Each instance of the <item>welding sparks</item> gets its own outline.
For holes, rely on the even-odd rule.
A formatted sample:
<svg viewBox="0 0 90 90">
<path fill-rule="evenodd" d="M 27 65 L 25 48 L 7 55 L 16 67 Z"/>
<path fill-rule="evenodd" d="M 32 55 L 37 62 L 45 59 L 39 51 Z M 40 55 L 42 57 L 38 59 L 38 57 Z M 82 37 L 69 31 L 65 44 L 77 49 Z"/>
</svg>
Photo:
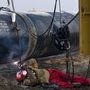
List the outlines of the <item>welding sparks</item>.
<svg viewBox="0 0 90 90">
<path fill-rule="evenodd" d="M 18 61 L 12 63 L 15 65 L 18 65 Z"/>
</svg>

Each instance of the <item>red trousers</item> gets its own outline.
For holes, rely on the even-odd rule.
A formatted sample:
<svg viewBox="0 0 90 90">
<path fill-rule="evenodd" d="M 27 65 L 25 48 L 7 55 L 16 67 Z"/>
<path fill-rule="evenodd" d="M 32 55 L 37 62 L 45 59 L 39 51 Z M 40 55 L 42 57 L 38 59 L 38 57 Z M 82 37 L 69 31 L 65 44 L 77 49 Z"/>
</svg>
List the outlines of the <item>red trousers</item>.
<svg viewBox="0 0 90 90">
<path fill-rule="evenodd" d="M 50 75 L 49 83 L 52 84 L 59 84 L 60 89 L 61 88 L 64 88 L 73 87 L 73 83 L 69 84 L 69 83 L 67 79 L 66 73 L 62 72 L 64 71 L 59 70 L 51 69 L 45 69 L 50 73 L 51 77 Z M 77 82 L 82 83 L 83 82 L 85 78 L 83 77 L 78 76 L 74 75 L 73 82 Z M 89 85 L 89 79 L 86 79 L 84 83 L 82 84 L 85 85 L 87 85 L 85 86 Z M 72 80 L 72 75 L 70 75 L 70 80 Z M 53 74 L 52 72 L 53 70 L 54 70 Z M 51 74 L 52 73 L 52 75 Z"/>
</svg>

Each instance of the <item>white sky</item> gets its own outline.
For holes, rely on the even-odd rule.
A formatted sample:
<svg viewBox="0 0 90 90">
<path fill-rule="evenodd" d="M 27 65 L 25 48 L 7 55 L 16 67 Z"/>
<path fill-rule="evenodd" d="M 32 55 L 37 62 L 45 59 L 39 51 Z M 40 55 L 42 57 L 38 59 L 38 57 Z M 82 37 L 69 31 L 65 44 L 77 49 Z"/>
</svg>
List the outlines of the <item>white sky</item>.
<svg viewBox="0 0 90 90">
<path fill-rule="evenodd" d="M 55 0 L 14 0 L 15 8 L 16 11 L 19 12 L 24 12 L 28 11 L 32 9 L 42 9 L 46 11 L 53 12 L 53 11 Z M 80 0 L 61 0 L 61 7 L 63 11 L 76 12 L 78 11 L 78 1 Z M 7 0 L 0 0 L 0 7 L 5 6 L 7 6 Z M 57 11 L 59 11 L 59 7 L 57 6 Z M 56 4 L 58 5 L 58 3 Z"/>
</svg>

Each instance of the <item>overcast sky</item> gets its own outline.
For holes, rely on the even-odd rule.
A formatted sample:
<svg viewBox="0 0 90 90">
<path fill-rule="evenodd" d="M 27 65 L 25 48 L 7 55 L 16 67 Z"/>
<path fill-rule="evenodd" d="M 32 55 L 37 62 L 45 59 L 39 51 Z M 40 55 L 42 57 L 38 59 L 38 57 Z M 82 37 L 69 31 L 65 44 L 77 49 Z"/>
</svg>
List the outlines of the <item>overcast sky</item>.
<svg viewBox="0 0 90 90">
<path fill-rule="evenodd" d="M 28 11 L 32 9 L 42 9 L 46 11 L 53 12 L 53 11 L 55 0 L 14 0 L 15 7 L 16 11 L 20 12 L 24 12 Z M 78 1 L 80 0 L 61 0 L 61 7 L 63 11 L 76 12 L 78 11 Z M 0 7 L 5 6 L 7 6 L 7 0 L 0 0 Z M 58 2 L 57 4 L 57 11 L 59 11 Z"/>
</svg>

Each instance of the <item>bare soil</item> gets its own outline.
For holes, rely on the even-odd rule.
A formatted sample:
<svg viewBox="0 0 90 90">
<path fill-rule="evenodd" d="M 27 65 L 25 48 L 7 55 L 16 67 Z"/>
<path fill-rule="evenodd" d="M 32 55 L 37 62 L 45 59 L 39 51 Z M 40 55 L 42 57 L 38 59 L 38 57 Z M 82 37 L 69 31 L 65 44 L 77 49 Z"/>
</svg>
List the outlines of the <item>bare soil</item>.
<svg viewBox="0 0 90 90">
<path fill-rule="evenodd" d="M 17 85 L 17 82 L 15 76 L 17 71 L 19 70 L 17 66 L 12 64 L 8 64 L 4 65 L 0 65 L 0 90 L 55 90 L 53 89 L 62 90 L 66 90 L 66 89 L 60 88 L 48 88 L 46 89 L 38 85 L 39 86 L 33 87 L 28 87 L 30 88 L 21 85 Z M 48 68 L 59 69 L 65 72 L 66 70 L 66 64 L 64 55 L 63 57 L 57 57 L 59 56 L 54 57 L 38 58 L 37 61 L 40 69 L 41 68 Z M 73 55 L 74 63 L 74 71 L 75 75 L 78 75 L 84 77 L 86 76 L 89 62 L 90 56 L 81 56 L 77 54 L 75 55 Z M 68 90 L 90 90 L 90 86 L 82 86 L 78 88 L 67 88 L 67 89 Z M 88 75 L 88 78 L 90 78 L 90 72 Z"/>
</svg>

